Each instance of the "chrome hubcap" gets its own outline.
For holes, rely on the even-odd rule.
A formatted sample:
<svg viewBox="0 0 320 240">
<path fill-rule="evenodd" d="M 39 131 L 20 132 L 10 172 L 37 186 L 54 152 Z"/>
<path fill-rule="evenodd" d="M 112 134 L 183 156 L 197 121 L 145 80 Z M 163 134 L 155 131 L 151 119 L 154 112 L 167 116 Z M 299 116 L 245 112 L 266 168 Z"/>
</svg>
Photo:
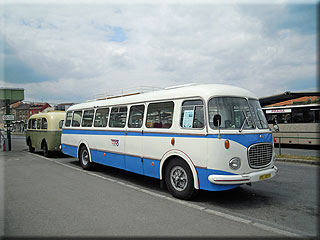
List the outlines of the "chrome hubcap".
<svg viewBox="0 0 320 240">
<path fill-rule="evenodd" d="M 175 190 L 179 191 L 183 191 L 187 187 L 188 181 L 187 175 L 185 171 L 182 167 L 178 166 L 174 166 L 176 167 L 173 167 L 170 173 L 170 178 L 171 184 L 174 188 Z"/>
<path fill-rule="evenodd" d="M 83 164 L 83 165 L 87 165 L 89 161 L 89 155 L 87 150 L 86 150 L 82 151 L 81 159 Z"/>
</svg>

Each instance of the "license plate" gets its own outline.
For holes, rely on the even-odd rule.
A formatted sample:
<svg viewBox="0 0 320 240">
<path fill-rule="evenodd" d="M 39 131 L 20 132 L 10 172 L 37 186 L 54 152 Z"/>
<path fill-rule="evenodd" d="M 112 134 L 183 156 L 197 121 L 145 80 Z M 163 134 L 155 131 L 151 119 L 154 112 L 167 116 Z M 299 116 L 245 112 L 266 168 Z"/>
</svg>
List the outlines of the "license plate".
<svg viewBox="0 0 320 240">
<path fill-rule="evenodd" d="M 271 177 L 271 176 L 270 172 L 269 174 L 265 174 L 260 176 L 259 179 L 259 180 L 263 180 Z"/>
</svg>

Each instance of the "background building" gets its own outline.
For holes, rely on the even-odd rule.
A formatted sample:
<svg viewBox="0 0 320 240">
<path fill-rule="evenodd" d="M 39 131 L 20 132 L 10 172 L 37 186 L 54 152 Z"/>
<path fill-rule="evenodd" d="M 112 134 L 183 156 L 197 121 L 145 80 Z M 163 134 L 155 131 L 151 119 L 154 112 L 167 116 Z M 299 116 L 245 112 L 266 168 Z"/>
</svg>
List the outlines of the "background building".
<svg viewBox="0 0 320 240">
<path fill-rule="evenodd" d="M 30 108 L 29 106 L 28 114 L 28 118 L 33 115 L 43 111 L 46 109 L 51 107 L 51 105 L 47 103 L 33 103 L 35 104 L 31 104 Z"/>
</svg>

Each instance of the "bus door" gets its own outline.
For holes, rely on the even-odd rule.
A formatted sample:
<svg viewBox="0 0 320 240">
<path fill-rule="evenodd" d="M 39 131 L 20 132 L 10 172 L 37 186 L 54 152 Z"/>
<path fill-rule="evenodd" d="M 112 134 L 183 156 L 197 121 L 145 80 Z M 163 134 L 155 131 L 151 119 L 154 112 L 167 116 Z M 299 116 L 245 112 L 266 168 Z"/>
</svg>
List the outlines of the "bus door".
<svg viewBox="0 0 320 240">
<path fill-rule="evenodd" d="M 126 134 L 126 138 L 125 151 L 126 153 L 125 158 L 126 166 L 126 170 L 140 174 L 144 174 L 143 169 L 143 155 L 142 151 L 143 121 L 145 106 L 142 104 L 138 105 L 134 105 L 130 107 L 129 117 L 128 124 L 128 128 Z"/>
<path fill-rule="evenodd" d="M 112 107 L 111 109 L 109 125 L 110 130 L 110 134 L 108 137 L 108 151 L 109 151 L 106 164 L 115 167 L 123 169 L 127 168 L 126 167 L 125 161 L 126 131 L 125 127 L 127 115 L 127 106 L 120 106 L 118 107 Z"/>
</svg>

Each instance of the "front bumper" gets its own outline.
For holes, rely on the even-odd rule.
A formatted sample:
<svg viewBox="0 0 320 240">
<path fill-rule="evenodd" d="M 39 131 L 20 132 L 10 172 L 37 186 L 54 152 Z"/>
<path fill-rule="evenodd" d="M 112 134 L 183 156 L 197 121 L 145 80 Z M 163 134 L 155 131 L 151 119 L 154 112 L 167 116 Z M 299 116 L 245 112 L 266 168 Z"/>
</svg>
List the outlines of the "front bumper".
<svg viewBox="0 0 320 240">
<path fill-rule="evenodd" d="M 278 170 L 279 169 L 275 166 L 274 166 L 270 169 L 264 170 L 241 175 L 212 175 L 208 176 L 208 180 L 212 183 L 217 184 L 227 185 L 232 184 L 239 184 L 262 181 L 269 179 L 275 176 Z"/>
</svg>

